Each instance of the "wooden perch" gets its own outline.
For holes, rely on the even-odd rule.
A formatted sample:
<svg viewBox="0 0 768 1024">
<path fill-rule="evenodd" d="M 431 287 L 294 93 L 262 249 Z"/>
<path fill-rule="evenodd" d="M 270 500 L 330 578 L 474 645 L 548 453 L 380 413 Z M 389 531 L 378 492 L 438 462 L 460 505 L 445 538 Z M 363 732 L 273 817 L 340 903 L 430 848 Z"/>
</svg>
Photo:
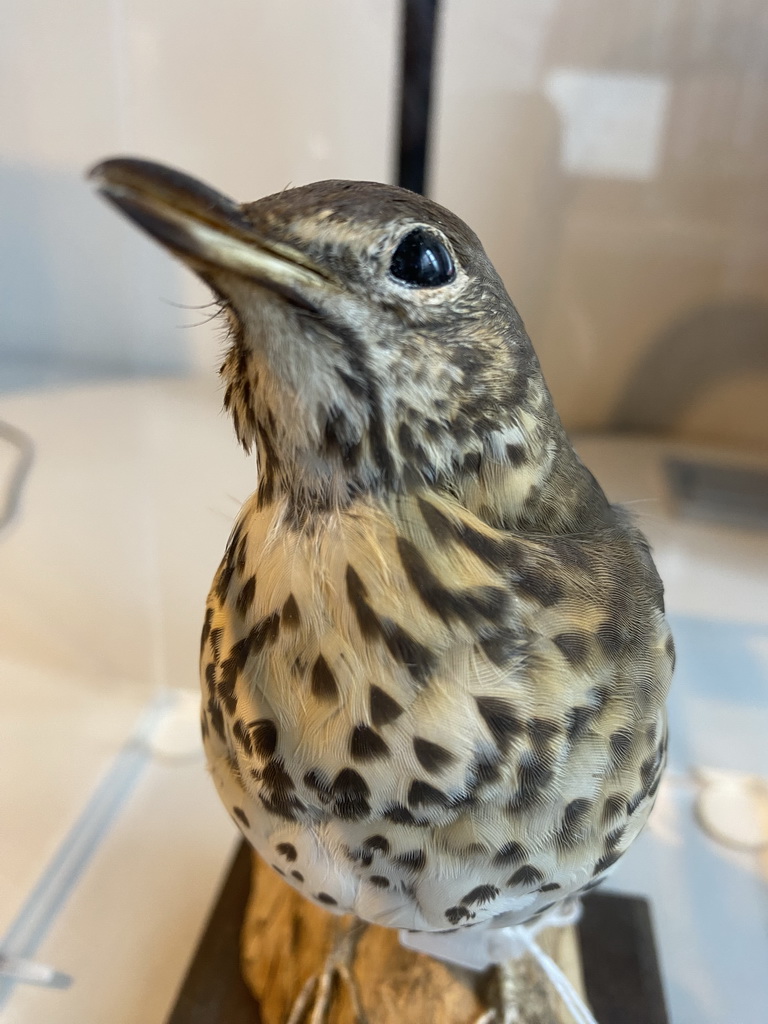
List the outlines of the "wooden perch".
<svg viewBox="0 0 768 1024">
<path fill-rule="evenodd" d="M 308 902 L 254 855 L 252 885 L 242 936 L 243 973 L 260 1006 L 262 1024 L 285 1024 L 296 998 L 310 978 L 319 974 L 340 930 L 353 919 L 336 917 Z M 375 926 L 363 927 L 355 943 L 352 965 L 368 1024 L 473 1024 L 494 1004 L 493 995 L 500 973 L 492 969 L 479 973 L 452 966 L 401 947 L 396 931 Z M 512 962 L 505 983 L 514 988 L 515 1024 L 573 1024 L 571 1019 L 539 966 L 531 957 Z M 583 997 L 584 990 L 575 928 L 543 930 L 536 940 L 558 964 Z M 336 983 L 335 994 L 327 1024 L 357 1024 L 348 987 Z"/>
</svg>

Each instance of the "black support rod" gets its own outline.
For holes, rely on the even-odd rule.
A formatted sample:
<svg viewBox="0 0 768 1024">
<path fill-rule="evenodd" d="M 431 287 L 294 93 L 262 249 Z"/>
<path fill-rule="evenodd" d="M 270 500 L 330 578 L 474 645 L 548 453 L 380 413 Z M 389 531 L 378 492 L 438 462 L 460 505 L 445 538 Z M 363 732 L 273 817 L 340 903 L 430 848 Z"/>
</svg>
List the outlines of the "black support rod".
<svg viewBox="0 0 768 1024">
<path fill-rule="evenodd" d="M 424 193 L 426 189 L 428 169 L 429 124 L 436 28 L 439 0 L 403 0 L 402 9 L 400 123 L 397 181 L 399 185 L 419 193 Z"/>
</svg>

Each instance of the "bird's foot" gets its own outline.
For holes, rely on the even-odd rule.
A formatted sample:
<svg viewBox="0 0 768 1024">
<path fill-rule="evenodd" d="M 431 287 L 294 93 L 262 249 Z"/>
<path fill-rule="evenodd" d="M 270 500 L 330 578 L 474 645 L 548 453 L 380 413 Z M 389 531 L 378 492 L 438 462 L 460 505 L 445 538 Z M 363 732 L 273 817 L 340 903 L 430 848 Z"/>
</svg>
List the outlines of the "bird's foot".
<svg viewBox="0 0 768 1024">
<path fill-rule="evenodd" d="M 339 982 L 346 988 L 352 1007 L 355 1024 L 369 1024 L 364 1010 L 359 986 L 352 969 L 357 945 L 367 925 L 360 921 L 347 922 L 338 921 L 332 946 L 319 975 L 310 977 L 304 984 L 291 1009 L 285 1024 L 327 1024 L 336 989 Z"/>
</svg>

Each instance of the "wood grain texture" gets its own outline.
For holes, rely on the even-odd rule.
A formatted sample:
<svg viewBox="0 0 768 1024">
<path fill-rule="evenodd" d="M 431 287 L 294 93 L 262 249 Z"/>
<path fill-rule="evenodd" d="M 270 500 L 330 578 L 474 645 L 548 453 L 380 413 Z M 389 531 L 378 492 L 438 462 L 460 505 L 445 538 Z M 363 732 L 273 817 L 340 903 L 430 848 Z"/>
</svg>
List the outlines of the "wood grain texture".
<svg viewBox="0 0 768 1024">
<path fill-rule="evenodd" d="M 573 1024 L 538 964 L 527 956 L 500 969 L 478 973 L 449 965 L 402 948 L 395 930 L 366 925 L 355 937 L 351 968 L 358 985 L 367 1024 L 471 1024 L 495 1003 L 499 987 L 516 1007 L 515 1024 Z M 242 968 L 247 983 L 259 1003 L 262 1024 L 284 1024 L 298 994 L 309 979 L 319 974 L 335 940 L 353 923 L 353 919 L 336 917 L 308 902 L 254 856 L 251 891 L 242 932 Z M 575 928 L 549 930 L 540 934 L 540 945 L 552 956 L 583 996 L 584 990 Z M 327 1024 L 357 1024 L 348 987 L 337 980 Z"/>
</svg>

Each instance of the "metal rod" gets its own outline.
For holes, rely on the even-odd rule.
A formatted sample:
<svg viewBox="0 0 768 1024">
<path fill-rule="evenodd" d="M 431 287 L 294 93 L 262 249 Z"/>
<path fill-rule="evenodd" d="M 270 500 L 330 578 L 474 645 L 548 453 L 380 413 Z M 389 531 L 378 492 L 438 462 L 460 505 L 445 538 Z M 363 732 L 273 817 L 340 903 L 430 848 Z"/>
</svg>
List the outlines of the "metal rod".
<svg viewBox="0 0 768 1024">
<path fill-rule="evenodd" d="M 428 179 L 428 159 L 431 99 L 436 29 L 439 0 L 402 0 L 402 38 L 401 45 L 402 59 L 400 105 L 400 125 L 397 179 L 399 185 L 419 193 L 425 193 Z"/>
</svg>

